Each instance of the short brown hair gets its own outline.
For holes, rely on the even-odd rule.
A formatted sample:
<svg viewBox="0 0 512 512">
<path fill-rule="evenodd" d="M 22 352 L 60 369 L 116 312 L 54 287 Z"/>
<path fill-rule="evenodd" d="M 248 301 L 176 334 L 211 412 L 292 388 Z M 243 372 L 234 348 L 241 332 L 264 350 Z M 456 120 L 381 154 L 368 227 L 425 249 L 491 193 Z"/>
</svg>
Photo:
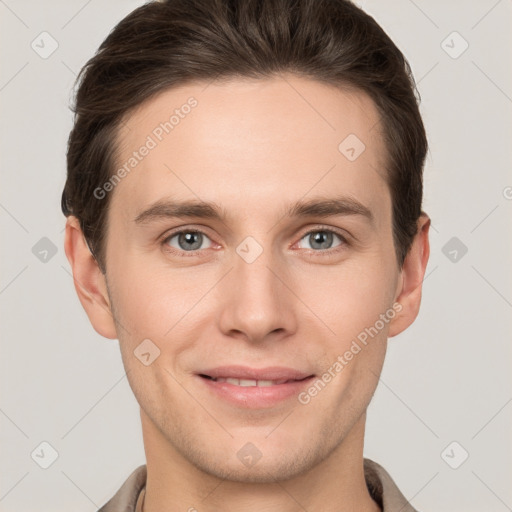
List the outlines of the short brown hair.
<svg viewBox="0 0 512 512">
<path fill-rule="evenodd" d="M 67 156 L 67 178 L 62 195 L 61 207 L 64 214 L 76 216 L 88 245 L 103 273 L 106 269 L 105 242 L 109 197 L 98 199 L 93 192 L 113 175 L 116 155 L 116 135 L 121 119 L 146 100 L 167 89 L 192 81 L 245 77 L 258 79 L 289 72 L 339 87 L 349 87 L 366 92 L 375 103 L 381 118 L 387 154 L 386 174 L 392 200 L 393 236 L 398 263 L 401 267 L 417 230 L 417 221 L 421 213 L 423 167 L 428 145 L 418 105 L 419 98 L 409 64 L 400 51 L 374 19 L 348 0 L 164 0 L 150 2 L 134 10 L 113 29 L 95 54 L 80 71 L 74 109 L 74 126 L 69 136 Z"/>
</svg>

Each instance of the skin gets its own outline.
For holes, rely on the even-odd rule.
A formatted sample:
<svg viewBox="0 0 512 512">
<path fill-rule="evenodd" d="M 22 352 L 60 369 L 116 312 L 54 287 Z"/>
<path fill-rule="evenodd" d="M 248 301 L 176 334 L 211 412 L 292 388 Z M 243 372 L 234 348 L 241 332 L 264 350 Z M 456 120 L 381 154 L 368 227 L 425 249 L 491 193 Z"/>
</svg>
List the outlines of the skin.
<svg viewBox="0 0 512 512">
<path fill-rule="evenodd" d="M 129 383 L 139 403 L 148 472 L 144 512 L 189 510 L 193 506 L 200 512 L 227 511 L 380 511 L 366 489 L 363 470 L 363 448 L 366 411 L 376 387 L 386 353 L 387 339 L 405 330 L 418 315 L 423 279 L 429 255 L 428 231 L 430 222 L 426 214 L 419 217 L 417 234 L 402 268 L 398 268 L 392 234 L 391 199 L 385 179 L 386 148 L 383 143 L 378 113 L 371 99 L 362 92 L 343 90 L 290 74 L 263 80 L 235 80 L 211 84 L 195 83 L 163 92 L 131 112 L 118 136 L 120 167 L 155 128 L 193 95 L 199 103 L 112 191 L 107 233 L 106 276 L 101 273 L 85 242 L 75 217 L 67 220 L 65 250 L 73 272 L 77 293 L 94 329 L 105 338 L 118 339 Z M 232 363 L 261 368 L 280 364 L 320 376 L 351 346 L 352 341 L 398 302 L 402 309 L 306 406 L 293 399 L 270 408 L 252 410 L 233 406 L 212 394 L 195 374 L 198 370 Z M 145 224 L 134 223 L 135 217 L 157 199 L 213 201 L 229 215 L 222 221 L 198 218 L 164 218 Z M 373 223 L 362 215 L 292 218 L 284 216 L 285 208 L 297 200 L 348 196 L 366 206 L 373 214 Z M 199 229 L 206 234 L 193 255 L 178 235 L 164 241 L 174 228 Z M 355 134 L 367 147 L 352 163 L 337 148 L 348 134 Z M 160 356 L 146 367 L 133 353 L 143 339 L 149 339 L 160 348 Z M 235 250 L 248 235 L 256 239 L 263 251 L 253 263 L 247 263 Z M 241 463 L 236 453 L 249 441 L 263 454 L 251 468 Z M 327 248 L 319 248 L 307 233 L 329 229 L 335 232 Z"/>
</svg>

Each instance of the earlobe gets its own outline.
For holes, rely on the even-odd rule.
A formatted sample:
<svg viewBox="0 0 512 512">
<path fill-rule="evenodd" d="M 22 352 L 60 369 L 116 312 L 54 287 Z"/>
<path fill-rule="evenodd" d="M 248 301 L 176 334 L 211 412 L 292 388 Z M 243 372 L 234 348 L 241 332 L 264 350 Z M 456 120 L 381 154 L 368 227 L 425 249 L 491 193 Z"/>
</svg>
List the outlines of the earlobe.
<svg viewBox="0 0 512 512">
<path fill-rule="evenodd" d="M 404 261 L 399 278 L 400 281 L 397 287 L 397 295 L 395 301 L 401 304 L 401 309 L 400 314 L 395 317 L 390 324 L 388 336 L 392 337 L 400 333 L 412 324 L 418 314 L 421 301 L 422 285 L 430 253 L 429 236 L 430 218 L 423 212 L 418 220 L 418 229 L 410 249 Z"/>
<path fill-rule="evenodd" d="M 110 339 L 116 339 L 117 335 L 114 321 L 110 306 L 105 277 L 101 271 L 85 240 L 77 218 L 73 216 L 69 216 L 66 223 L 65 241 L 64 243 L 66 256 L 71 266 L 75 288 L 80 301 L 94 329 L 101 335 Z"/>
</svg>

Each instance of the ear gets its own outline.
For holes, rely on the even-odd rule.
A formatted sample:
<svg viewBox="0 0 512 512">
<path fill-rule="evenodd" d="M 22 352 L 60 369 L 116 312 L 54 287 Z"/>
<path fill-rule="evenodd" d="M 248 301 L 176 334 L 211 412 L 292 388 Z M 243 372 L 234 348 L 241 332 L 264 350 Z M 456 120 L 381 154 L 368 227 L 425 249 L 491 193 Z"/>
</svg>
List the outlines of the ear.
<svg viewBox="0 0 512 512">
<path fill-rule="evenodd" d="M 400 333 L 410 326 L 416 318 L 420 309 L 422 287 L 424 276 L 430 253 L 429 236 L 430 219 L 423 211 L 418 220 L 418 229 L 410 249 L 405 258 L 400 274 L 395 301 L 403 307 L 390 323 L 388 336 L 391 337 Z"/>
<path fill-rule="evenodd" d="M 78 219 L 74 216 L 69 216 L 66 223 L 64 247 L 67 258 L 71 266 L 75 288 L 81 303 L 94 329 L 101 335 L 110 339 L 116 339 L 117 335 L 110 305 L 105 277 L 101 271 L 84 238 Z"/>
</svg>

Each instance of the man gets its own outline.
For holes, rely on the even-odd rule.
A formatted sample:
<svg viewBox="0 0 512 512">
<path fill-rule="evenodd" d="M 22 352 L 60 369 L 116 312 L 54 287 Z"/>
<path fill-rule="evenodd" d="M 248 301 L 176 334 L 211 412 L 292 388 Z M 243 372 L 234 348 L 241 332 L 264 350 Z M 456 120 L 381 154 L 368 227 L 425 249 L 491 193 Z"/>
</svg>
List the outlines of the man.
<svg viewBox="0 0 512 512">
<path fill-rule="evenodd" d="M 76 116 L 68 147 L 68 175 L 61 204 L 67 219 L 65 247 L 80 300 L 95 330 L 105 338 L 118 339 L 129 383 L 140 405 L 146 464 L 137 468 L 101 511 L 280 511 L 414 511 L 383 466 L 363 457 L 366 411 L 378 383 L 388 340 L 412 324 L 420 307 L 422 281 L 429 256 L 429 217 L 421 211 L 423 167 L 427 144 L 408 63 L 373 19 L 347 0 L 172 0 L 145 4 L 120 21 L 82 71 L 76 99 Z"/>
</svg>

